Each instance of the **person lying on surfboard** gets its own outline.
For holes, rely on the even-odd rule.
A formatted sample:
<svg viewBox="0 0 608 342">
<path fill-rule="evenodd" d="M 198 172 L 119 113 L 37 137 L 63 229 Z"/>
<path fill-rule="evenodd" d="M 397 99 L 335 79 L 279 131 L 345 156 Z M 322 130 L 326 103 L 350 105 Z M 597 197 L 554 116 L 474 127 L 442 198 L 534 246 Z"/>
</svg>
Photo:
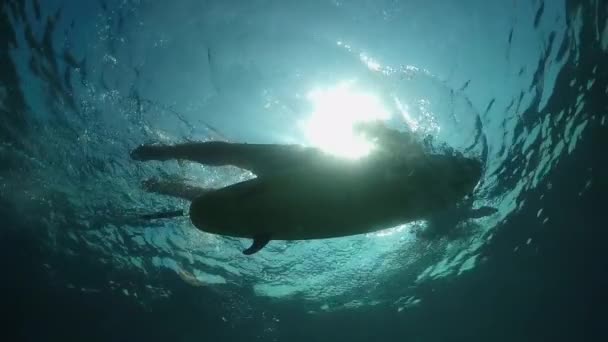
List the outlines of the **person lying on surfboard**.
<svg viewBox="0 0 608 342">
<path fill-rule="evenodd" d="M 253 172 L 258 177 L 218 189 L 206 189 L 195 187 L 176 181 L 147 180 L 143 186 L 149 191 L 191 200 L 189 216 L 194 226 L 205 232 L 233 237 L 254 239 L 252 245 L 242 252 L 247 255 L 256 253 L 272 240 L 297 240 L 320 239 L 347 236 L 372 232 L 427 218 L 433 214 L 451 207 L 472 193 L 482 174 L 482 164 L 478 160 L 457 155 L 448 155 L 427 153 L 411 134 L 390 129 L 378 122 L 359 124 L 358 131 L 374 140 L 376 147 L 369 155 L 356 160 L 337 157 L 315 148 L 295 145 L 231 143 L 218 141 L 197 142 L 172 145 L 142 144 L 131 152 L 132 159 L 140 161 L 186 160 L 214 166 L 230 165 Z"/>
</svg>

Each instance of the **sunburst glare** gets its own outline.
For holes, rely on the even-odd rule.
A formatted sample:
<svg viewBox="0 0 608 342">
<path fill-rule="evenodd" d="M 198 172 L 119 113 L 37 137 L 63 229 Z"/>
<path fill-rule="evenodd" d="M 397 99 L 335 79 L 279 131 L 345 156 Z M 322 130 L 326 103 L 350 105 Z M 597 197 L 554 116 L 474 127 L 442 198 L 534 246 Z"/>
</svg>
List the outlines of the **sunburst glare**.
<svg viewBox="0 0 608 342">
<path fill-rule="evenodd" d="M 312 102 L 313 110 L 310 116 L 301 123 L 306 138 L 310 144 L 328 153 L 347 158 L 357 159 L 366 155 L 373 149 L 373 143 L 360 134 L 355 133 L 354 127 L 357 123 L 390 119 L 390 114 L 378 97 L 371 93 L 356 89 L 353 81 L 339 83 L 333 87 L 312 90 L 308 95 L 308 99 Z"/>
</svg>

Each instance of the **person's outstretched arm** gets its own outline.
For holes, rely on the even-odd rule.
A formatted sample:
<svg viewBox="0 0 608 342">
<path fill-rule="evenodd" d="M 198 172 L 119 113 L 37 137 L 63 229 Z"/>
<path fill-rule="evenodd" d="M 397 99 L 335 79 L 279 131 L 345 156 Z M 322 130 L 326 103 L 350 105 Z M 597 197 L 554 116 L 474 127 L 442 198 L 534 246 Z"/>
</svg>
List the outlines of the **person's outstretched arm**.
<svg viewBox="0 0 608 342">
<path fill-rule="evenodd" d="M 131 152 L 131 157 L 135 160 L 143 161 L 154 160 L 162 161 L 176 159 L 194 161 L 205 165 L 218 166 L 230 165 L 251 171 L 257 175 L 269 174 L 278 170 L 294 167 L 306 166 L 319 155 L 316 150 L 295 145 L 261 144 L 231 143 L 215 141 L 197 142 L 170 145 L 148 144 L 141 145 Z"/>
</svg>

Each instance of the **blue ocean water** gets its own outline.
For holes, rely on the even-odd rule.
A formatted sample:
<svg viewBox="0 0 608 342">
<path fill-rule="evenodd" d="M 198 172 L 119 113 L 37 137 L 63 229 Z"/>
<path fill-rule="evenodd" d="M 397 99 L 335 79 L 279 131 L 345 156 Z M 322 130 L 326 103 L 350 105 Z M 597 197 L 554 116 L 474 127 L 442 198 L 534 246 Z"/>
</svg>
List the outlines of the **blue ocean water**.
<svg viewBox="0 0 608 342">
<path fill-rule="evenodd" d="M 177 1 L 127 0 L 115 1 L 3 0 L 0 13 L 0 186 L 3 286 L 8 331 L 18 334 L 13 340 L 87 340 L 346 341 L 435 341 L 572 339 L 594 341 L 599 321 L 607 266 L 599 245 L 603 232 L 599 214 L 606 159 L 602 143 L 607 122 L 608 66 L 608 6 L 602 1 L 413 1 L 325 0 Z M 303 144 L 343 151 L 355 144 L 340 130 L 358 108 L 352 103 L 363 98 L 381 103 L 395 128 L 407 127 L 437 143 L 484 160 L 484 178 L 475 192 L 473 206 L 497 208 L 495 214 L 474 218 L 453 213 L 434 218 L 440 227 L 428 235 L 428 222 L 417 222 L 370 234 L 316 241 L 274 241 L 251 258 L 240 253 L 250 241 L 207 234 L 194 229 L 187 219 L 142 221 L 135 218 L 142 213 L 186 207 L 186 202 L 144 192 L 139 183 L 149 177 L 178 177 L 209 187 L 219 187 L 251 178 L 251 174 L 230 167 L 216 168 L 181 162 L 133 163 L 128 153 L 140 143 L 203 140 Z M 327 100 L 341 86 L 350 90 L 329 101 L 330 110 L 320 111 L 319 98 Z"/>
</svg>

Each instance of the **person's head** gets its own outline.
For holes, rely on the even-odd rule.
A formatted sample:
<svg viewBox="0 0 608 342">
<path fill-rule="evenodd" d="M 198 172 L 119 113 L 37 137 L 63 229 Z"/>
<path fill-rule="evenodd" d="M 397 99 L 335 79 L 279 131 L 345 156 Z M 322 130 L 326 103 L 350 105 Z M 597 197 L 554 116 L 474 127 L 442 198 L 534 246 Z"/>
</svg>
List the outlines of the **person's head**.
<svg viewBox="0 0 608 342">
<path fill-rule="evenodd" d="M 466 196 L 472 194 L 474 190 L 481 178 L 483 169 L 482 164 L 479 160 L 471 158 L 467 158 L 460 155 L 433 155 L 429 157 L 427 164 L 421 170 L 422 174 L 420 179 L 422 179 L 433 193 L 442 195 L 436 197 L 437 203 L 441 207 L 441 203 L 448 204 L 454 204 L 462 199 Z"/>
</svg>

